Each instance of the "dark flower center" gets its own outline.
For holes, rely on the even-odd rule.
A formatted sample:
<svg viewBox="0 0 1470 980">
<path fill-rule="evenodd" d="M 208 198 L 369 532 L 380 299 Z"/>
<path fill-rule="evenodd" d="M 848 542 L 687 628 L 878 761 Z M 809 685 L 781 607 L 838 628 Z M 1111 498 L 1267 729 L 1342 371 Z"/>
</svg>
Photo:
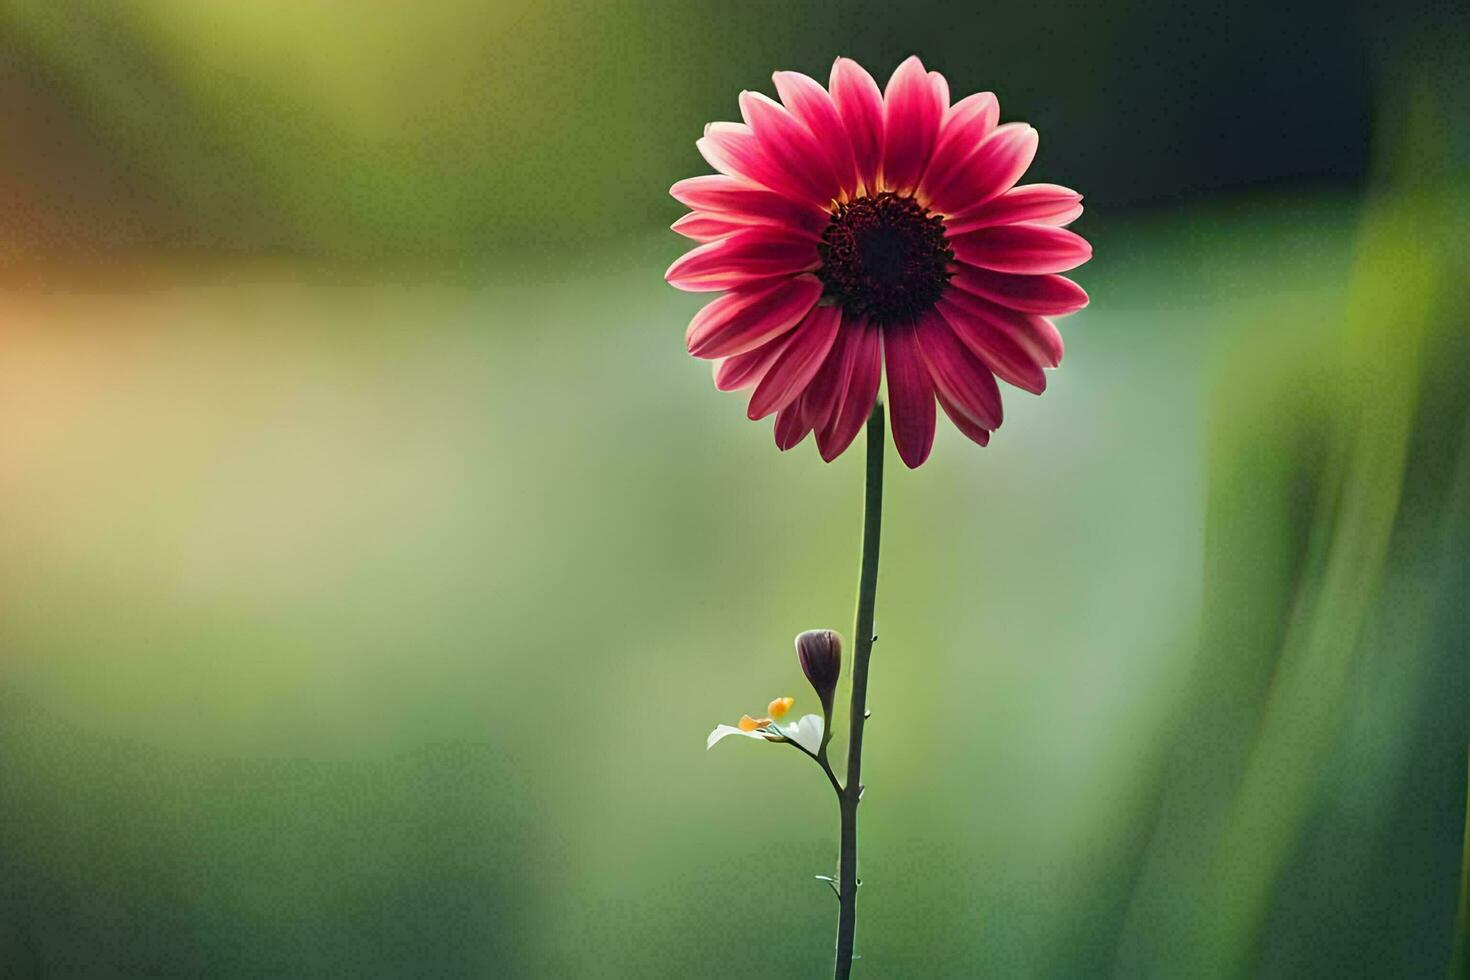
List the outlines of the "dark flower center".
<svg viewBox="0 0 1470 980">
<path fill-rule="evenodd" d="M 838 204 L 818 246 L 823 265 L 816 273 L 824 284 L 824 295 L 842 306 L 848 313 L 869 318 L 880 325 L 912 321 L 938 301 L 950 277 L 949 265 L 955 257 L 945 238 L 943 220 L 920 206 L 914 199 L 886 192 Z"/>
</svg>

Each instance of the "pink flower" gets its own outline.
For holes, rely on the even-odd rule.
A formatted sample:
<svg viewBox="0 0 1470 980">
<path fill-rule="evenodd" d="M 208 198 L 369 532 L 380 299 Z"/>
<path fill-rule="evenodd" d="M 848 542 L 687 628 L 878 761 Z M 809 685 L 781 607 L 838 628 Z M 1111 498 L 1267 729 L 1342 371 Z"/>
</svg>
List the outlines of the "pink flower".
<svg viewBox="0 0 1470 980">
<path fill-rule="evenodd" d="M 997 378 L 1036 394 L 1045 389 L 1045 369 L 1059 365 L 1064 345 L 1050 318 L 1075 311 L 1088 303 L 1085 291 L 1061 274 L 1091 258 L 1090 244 L 1064 227 L 1082 213 L 1080 194 L 1056 184 L 1016 184 L 1036 153 L 1037 133 L 1023 122 L 1000 125 L 996 96 L 983 92 L 950 104 L 946 79 L 911 56 L 894 73 L 883 93 L 866 70 L 847 58 L 835 61 L 828 89 L 798 72 L 774 73 L 780 103 L 752 91 L 739 96 L 743 123 L 711 122 L 696 146 L 718 173 L 679 181 L 670 193 L 692 210 L 672 227 L 700 244 L 671 265 L 665 279 L 680 290 L 723 293 L 696 314 L 685 337 L 690 354 L 715 361 L 715 385 L 722 390 L 750 389 L 749 418 L 775 415 L 775 442 L 784 451 L 813 433 L 823 460 L 832 460 L 851 443 L 874 406 L 885 365 L 894 444 L 908 467 L 920 466 L 932 448 L 938 404 L 963 434 L 983 446 L 1003 419 Z"/>
</svg>

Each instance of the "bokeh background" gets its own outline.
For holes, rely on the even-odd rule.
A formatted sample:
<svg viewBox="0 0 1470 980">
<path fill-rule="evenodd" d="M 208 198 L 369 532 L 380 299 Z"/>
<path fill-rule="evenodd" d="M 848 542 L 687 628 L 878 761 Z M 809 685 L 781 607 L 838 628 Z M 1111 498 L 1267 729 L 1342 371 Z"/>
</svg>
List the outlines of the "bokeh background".
<svg viewBox="0 0 1470 980">
<path fill-rule="evenodd" d="M 868 749 L 858 971 L 870 977 L 1445 976 L 1465 970 L 1462 858 L 1470 733 L 1470 233 L 1470 26 L 1463 6 L 1116 1 L 1105 4 L 439 2 L 428 4 L 29 1 L 0 4 L 0 974 L 17 975 L 700 977 L 824 975 L 832 950 L 835 811 L 823 779 L 793 751 L 741 741 L 705 753 L 705 733 L 783 693 L 812 708 L 789 643 L 804 627 L 850 629 L 860 505 L 859 454 L 823 466 L 809 444 L 784 456 L 682 349 L 684 323 L 702 301 L 661 282 L 677 253 L 669 184 L 704 169 L 692 140 L 779 67 L 825 76 L 835 54 L 855 55 L 881 77 L 915 51 L 962 93 L 986 88 L 1043 134 L 1033 178 L 1081 188 L 1097 258 L 1078 273 L 1094 304 L 1063 323 L 1069 354 L 1044 399 L 1009 392 L 1007 425 L 983 452 L 943 426 L 931 463 L 890 475 Z"/>
</svg>

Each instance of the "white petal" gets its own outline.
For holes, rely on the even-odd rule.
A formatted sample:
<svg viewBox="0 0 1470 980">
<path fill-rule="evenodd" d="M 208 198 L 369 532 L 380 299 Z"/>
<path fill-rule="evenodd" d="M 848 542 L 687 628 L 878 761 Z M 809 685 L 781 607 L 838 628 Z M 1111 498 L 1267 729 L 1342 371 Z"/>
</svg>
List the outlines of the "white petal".
<svg viewBox="0 0 1470 980">
<path fill-rule="evenodd" d="M 821 743 L 823 732 L 823 721 L 821 716 L 814 714 L 808 714 L 801 717 L 798 721 L 781 728 L 782 734 L 813 753 L 817 752 Z"/>
<path fill-rule="evenodd" d="M 766 740 L 766 736 L 757 731 L 750 732 L 744 731 L 734 726 L 722 724 L 715 727 L 707 738 L 707 750 L 727 736 L 736 735 L 751 738 Z"/>
</svg>

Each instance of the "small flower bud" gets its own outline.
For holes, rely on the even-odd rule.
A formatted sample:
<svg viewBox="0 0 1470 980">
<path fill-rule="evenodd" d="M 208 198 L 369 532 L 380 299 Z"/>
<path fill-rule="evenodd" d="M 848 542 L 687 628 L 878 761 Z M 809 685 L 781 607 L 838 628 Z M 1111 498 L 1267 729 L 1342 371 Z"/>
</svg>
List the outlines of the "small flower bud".
<svg viewBox="0 0 1470 980">
<path fill-rule="evenodd" d="M 826 713 L 830 716 L 832 703 L 841 668 L 842 644 L 840 636 L 832 630 L 810 630 L 800 634 L 795 641 L 798 658 L 804 673 L 816 692 Z"/>
</svg>

